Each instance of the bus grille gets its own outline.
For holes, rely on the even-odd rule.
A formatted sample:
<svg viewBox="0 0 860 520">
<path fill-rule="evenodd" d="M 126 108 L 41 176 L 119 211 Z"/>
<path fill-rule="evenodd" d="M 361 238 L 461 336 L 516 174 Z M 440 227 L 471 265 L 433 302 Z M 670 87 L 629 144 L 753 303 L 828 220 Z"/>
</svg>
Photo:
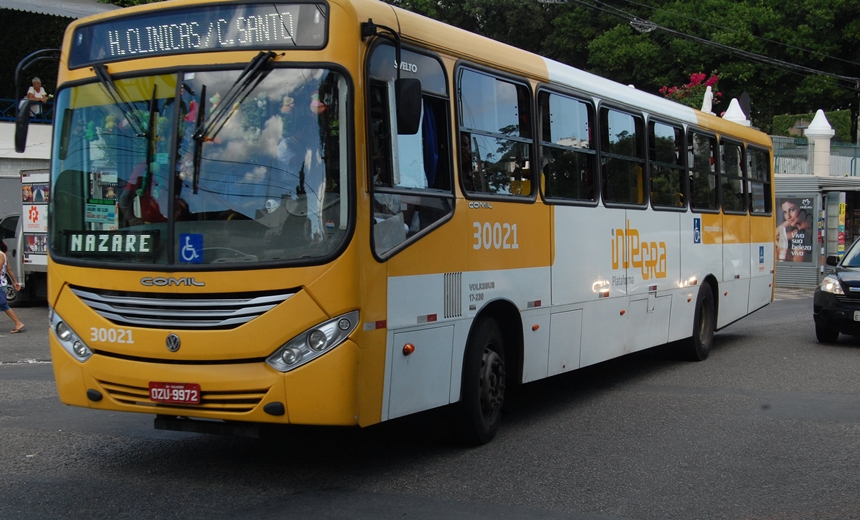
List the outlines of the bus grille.
<svg viewBox="0 0 860 520">
<path fill-rule="evenodd" d="M 112 399 L 122 404 L 129 405 L 146 406 L 155 409 L 186 409 L 203 410 L 224 413 L 246 413 L 252 411 L 262 400 L 268 391 L 263 389 L 254 389 L 242 391 L 224 392 L 201 391 L 201 402 L 197 405 L 184 405 L 153 402 L 149 398 L 149 389 L 145 387 L 138 387 L 119 384 L 106 381 L 98 381 L 102 387 Z"/>
<path fill-rule="evenodd" d="M 277 293 L 272 292 L 237 295 L 208 294 L 204 295 L 167 295 L 143 293 L 122 293 L 73 287 L 72 292 L 94 311 L 114 324 L 144 328 L 161 328 L 199 330 L 210 329 L 232 329 L 250 321 L 275 307 L 295 294 L 295 292 Z"/>
</svg>

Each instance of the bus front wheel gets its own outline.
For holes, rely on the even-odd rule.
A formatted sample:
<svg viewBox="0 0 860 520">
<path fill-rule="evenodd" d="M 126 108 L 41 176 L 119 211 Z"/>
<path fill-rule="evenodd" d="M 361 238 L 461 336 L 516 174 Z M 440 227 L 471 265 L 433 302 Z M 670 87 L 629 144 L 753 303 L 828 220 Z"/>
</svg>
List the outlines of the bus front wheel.
<svg viewBox="0 0 860 520">
<path fill-rule="evenodd" d="M 472 445 L 482 445 L 493 439 L 499 426 L 505 395 L 506 378 L 504 345 L 500 329 L 495 320 L 484 318 L 477 323 L 466 349 L 463 369 L 460 408 L 460 424 L 464 441 Z"/>
<path fill-rule="evenodd" d="M 715 308 L 713 294 L 710 285 L 704 284 L 699 287 L 696 304 L 693 326 L 692 336 L 689 340 L 685 350 L 685 357 L 692 361 L 702 361 L 706 359 L 710 352 L 713 342 L 716 318 Z"/>
</svg>

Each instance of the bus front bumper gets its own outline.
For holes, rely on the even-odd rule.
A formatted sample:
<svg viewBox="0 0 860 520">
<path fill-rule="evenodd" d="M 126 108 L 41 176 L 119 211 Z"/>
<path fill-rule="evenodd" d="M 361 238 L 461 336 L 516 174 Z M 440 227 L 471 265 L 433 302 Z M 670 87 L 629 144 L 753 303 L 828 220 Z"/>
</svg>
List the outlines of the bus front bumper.
<svg viewBox="0 0 860 520">
<path fill-rule="evenodd" d="M 287 373 L 276 372 L 262 360 L 236 364 L 175 364 L 161 363 L 156 360 L 133 360 L 96 354 L 84 363 L 78 361 L 62 348 L 52 334 L 50 338 L 52 361 L 60 399 L 65 404 L 96 409 L 154 414 L 167 417 L 189 417 L 214 420 L 261 423 L 332 425 L 358 425 L 358 417 L 356 393 L 360 354 L 356 344 L 348 340 L 313 362 Z M 179 405 L 156 402 L 150 399 L 149 386 L 153 383 L 196 384 L 200 387 L 200 403 Z"/>
</svg>

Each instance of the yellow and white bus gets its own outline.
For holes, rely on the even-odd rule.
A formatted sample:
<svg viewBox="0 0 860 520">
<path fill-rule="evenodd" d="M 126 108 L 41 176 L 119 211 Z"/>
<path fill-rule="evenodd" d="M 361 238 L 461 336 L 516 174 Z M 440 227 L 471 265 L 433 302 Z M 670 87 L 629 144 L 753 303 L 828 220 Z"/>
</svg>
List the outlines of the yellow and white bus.
<svg viewBox="0 0 860 520">
<path fill-rule="evenodd" d="M 451 404 L 467 439 L 483 444 L 496 434 L 507 385 L 530 382 L 680 339 L 689 359 L 707 358 L 716 331 L 771 302 L 775 262 L 771 139 L 760 132 L 373 0 L 315 0 L 290 3 L 176 0 L 101 14 L 71 23 L 62 46 L 51 171 L 49 292 L 52 360 L 61 401 L 94 409 L 156 414 L 156 427 L 194 431 L 229 431 L 266 423 L 364 426 Z"/>
</svg>

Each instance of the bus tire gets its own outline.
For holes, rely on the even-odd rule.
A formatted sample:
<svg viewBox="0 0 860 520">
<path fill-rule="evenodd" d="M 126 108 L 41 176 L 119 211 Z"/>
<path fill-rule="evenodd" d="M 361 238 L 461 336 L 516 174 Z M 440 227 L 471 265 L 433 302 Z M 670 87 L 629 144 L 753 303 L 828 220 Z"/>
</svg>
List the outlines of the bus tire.
<svg viewBox="0 0 860 520">
<path fill-rule="evenodd" d="M 495 320 L 486 318 L 479 320 L 476 324 L 466 349 L 463 368 L 460 407 L 460 423 L 462 438 L 468 445 L 482 445 L 493 439 L 499 426 L 504 402 L 506 381 L 504 345 L 501 332 Z"/>
<path fill-rule="evenodd" d="M 716 319 L 715 307 L 713 293 L 709 284 L 704 284 L 699 287 L 694 317 L 692 336 L 688 341 L 684 352 L 685 358 L 691 361 L 702 361 L 708 358 L 713 342 Z"/>
</svg>

